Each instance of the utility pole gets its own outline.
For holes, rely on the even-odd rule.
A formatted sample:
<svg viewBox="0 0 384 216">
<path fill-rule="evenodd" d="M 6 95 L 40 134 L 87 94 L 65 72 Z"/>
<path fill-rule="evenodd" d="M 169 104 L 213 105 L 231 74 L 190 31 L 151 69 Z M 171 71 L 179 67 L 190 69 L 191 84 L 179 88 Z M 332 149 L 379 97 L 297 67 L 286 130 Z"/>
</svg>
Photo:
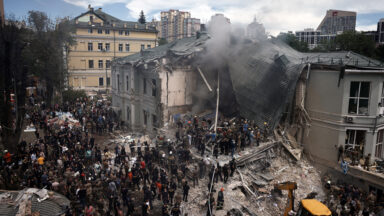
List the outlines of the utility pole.
<svg viewBox="0 0 384 216">
<path fill-rule="evenodd" d="M 219 71 L 218 73 L 218 77 L 217 92 L 217 98 L 216 109 L 215 122 L 214 131 L 216 135 L 217 129 L 218 113 L 219 105 L 219 94 L 220 96 L 219 91 L 220 82 L 219 75 Z"/>
</svg>

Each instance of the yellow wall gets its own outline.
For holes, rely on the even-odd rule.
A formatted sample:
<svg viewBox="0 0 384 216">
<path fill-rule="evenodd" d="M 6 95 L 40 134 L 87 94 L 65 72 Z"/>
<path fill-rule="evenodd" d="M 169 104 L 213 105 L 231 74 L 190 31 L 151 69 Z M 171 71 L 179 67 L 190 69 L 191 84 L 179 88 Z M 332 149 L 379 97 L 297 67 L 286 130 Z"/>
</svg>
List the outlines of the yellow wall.
<svg viewBox="0 0 384 216">
<path fill-rule="evenodd" d="M 92 28 L 92 33 L 89 33 L 88 29 L 83 27 L 76 29 L 76 33 L 73 35 L 76 43 L 70 50 L 68 58 L 69 80 L 69 85 L 75 88 L 92 88 L 99 87 L 99 77 L 104 77 L 104 85 L 101 87 L 105 87 L 106 81 L 105 77 L 106 69 L 106 60 L 110 60 L 112 62 L 113 58 L 124 57 L 139 52 L 143 44 L 146 50 L 149 44 L 152 49 L 156 46 L 156 33 L 152 32 L 140 32 L 133 29 L 128 29 L 122 30 L 130 32 L 126 36 L 124 31 L 122 36 L 118 33 L 120 29 L 110 29 L 108 34 L 105 33 L 106 27 L 103 26 L 99 27 L 92 27 L 90 23 L 88 28 Z M 110 51 L 98 51 L 98 43 L 102 43 L 102 48 L 106 50 L 106 43 L 110 44 Z M 89 13 L 77 19 L 86 22 L 89 20 Z M 89 69 L 89 60 L 93 60 L 94 67 Z M 93 49 L 92 51 L 88 51 L 88 43 L 92 43 Z M 94 16 L 93 19 L 94 23 L 102 21 L 101 20 Z M 103 60 L 102 68 L 99 68 L 98 61 Z M 123 44 L 123 51 L 119 51 L 119 44 Z M 129 44 L 130 49 L 126 52 L 126 44 Z M 108 76 L 110 78 L 110 68 L 107 68 Z M 101 34 L 97 33 L 99 28 L 103 30 Z"/>
</svg>

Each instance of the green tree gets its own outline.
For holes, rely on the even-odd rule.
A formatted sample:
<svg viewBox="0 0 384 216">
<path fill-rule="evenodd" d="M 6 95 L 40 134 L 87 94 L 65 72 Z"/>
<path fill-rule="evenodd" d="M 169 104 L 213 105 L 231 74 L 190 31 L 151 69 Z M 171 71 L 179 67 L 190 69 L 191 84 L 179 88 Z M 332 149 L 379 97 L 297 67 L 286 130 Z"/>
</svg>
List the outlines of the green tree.
<svg viewBox="0 0 384 216">
<path fill-rule="evenodd" d="M 304 42 L 299 41 L 295 36 L 296 35 L 290 34 L 282 34 L 284 35 L 279 35 L 277 38 L 283 41 L 294 49 L 301 52 L 308 52 L 309 50 L 308 48 L 308 44 Z"/>
<path fill-rule="evenodd" d="M 1 134 L 3 146 L 11 152 L 15 152 L 18 141 L 21 134 L 24 114 L 25 94 L 27 71 L 25 64 L 22 57 L 22 52 L 28 44 L 25 35 L 26 29 L 18 26 L 16 22 L 10 20 L 6 26 L 0 26 L 0 86 L 2 98 L 0 100 L 0 112 Z M 15 95 L 15 101 L 13 105 L 10 99 L 11 93 Z"/>
<path fill-rule="evenodd" d="M 364 55 L 368 57 L 373 57 L 375 52 L 375 41 L 369 36 L 356 32 L 350 31 L 346 31 L 341 34 L 336 36 L 334 43 L 337 50 L 350 51 L 351 51 Z"/>
<path fill-rule="evenodd" d="M 159 38 L 158 41 L 158 45 L 160 46 L 168 43 L 166 39 L 164 38 Z"/>
<path fill-rule="evenodd" d="M 375 52 L 375 58 L 383 62 L 384 62 L 384 45 L 380 45 L 376 47 Z"/>
<path fill-rule="evenodd" d="M 30 44 L 23 54 L 28 64 L 31 73 L 38 77 L 46 89 L 45 93 L 47 104 L 50 105 L 54 94 L 63 90 L 64 86 L 64 82 L 67 72 L 66 62 L 65 58 L 67 53 L 69 52 L 69 48 L 74 42 L 70 33 L 74 30 L 68 19 L 64 19 L 55 24 L 51 21 L 45 13 L 37 11 L 29 11 L 28 25 L 33 31 L 29 31 L 29 38 Z"/>
<path fill-rule="evenodd" d="M 140 15 L 138 21 L 139 23 L 144 24 L 146 23 L 146 18 L 144 14 L 143 10 L 141 10 Z"/>
</svg>

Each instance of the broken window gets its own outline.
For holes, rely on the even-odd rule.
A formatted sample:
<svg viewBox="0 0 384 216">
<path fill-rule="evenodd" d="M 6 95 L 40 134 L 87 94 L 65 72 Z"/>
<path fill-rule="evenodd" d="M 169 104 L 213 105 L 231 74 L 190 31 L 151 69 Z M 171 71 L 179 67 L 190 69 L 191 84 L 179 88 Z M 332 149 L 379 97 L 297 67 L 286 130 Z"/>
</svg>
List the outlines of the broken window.
<svg viewBox="0 0 384 216">
<path fill-rule="evenodd" d="M 370 82 L 357 82 L 353 81 L 352 83 L 351 81 L 350 92 L 349 101 L 348 114 L 364 115 L 368 115 L 369 96 L 370 92 Z"/>
<path fill-rule="evenodd" d="M 143 115 L 144 125 L 147 125 L 147 116 L 148 114 L 146 110 L 143 110 Z"/>
<path fill-rule="evenodd" d="M 156 80 L 154 79 L 152 79 L 152 96 L 156 97 L 156 92 L 157 94 L 156 89 Z"/>
<path fill-rule="evenodd" d="M 384 158 L 383 149 L 383 143 L 384 129 L 380 130 L 379 130 L 377 134 L 377 139 L 375 149 L 375 157 L 383 159 Z"/>
<path fill-rule="evenodd" d="M 364 150 L 365 140 L 366 131 L 362 130 L 348 130 L 347 129 L 346 134 L 345 151 L 349 154 L 354 150 L 359 150 L 357 151 L 361 154 L 359 155 L 363 155 Z"/>
<path fill-rule="evenodd" d="M 147 93 L 146 88 L 147 90 L 146 82 L 146 78 L 143 78 L 143 94 L 146 94 Z"/>
</svg>

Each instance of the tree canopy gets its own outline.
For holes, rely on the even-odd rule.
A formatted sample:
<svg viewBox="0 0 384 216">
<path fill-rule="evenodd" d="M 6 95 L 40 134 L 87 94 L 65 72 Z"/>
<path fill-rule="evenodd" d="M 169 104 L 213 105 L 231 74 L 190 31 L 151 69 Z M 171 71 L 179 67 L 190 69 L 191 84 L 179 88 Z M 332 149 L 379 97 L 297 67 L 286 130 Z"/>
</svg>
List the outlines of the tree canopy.
<svg viewBox="0 0 384 216">
<path fill-rule="evenodd" d="M 138 21 L 139 23 L 144 24 L 146 23 L 146 18 L 144 14 L 143 10 L 141 10 L 140 15 Z"/>
</svg>

